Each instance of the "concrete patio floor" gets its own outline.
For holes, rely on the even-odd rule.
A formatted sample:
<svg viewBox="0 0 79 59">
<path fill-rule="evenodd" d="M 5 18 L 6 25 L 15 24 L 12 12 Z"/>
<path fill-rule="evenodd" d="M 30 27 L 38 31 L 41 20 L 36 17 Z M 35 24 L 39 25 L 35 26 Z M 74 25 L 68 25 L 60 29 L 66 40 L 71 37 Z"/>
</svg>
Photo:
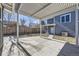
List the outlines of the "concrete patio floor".
<svg viewBox="0 0 79 59">
<path fill-rule="evenodd" d="M 30 37 L 22 36 L 24 37 L 20 37 L 19 40 L 20 44 L 24 47 L 24 49 L 28 51 L 28 53 L 32 56 L 62 56 L 60 55 L 64 56 L 77 55 L 79 55 L 79 46 L 72 45 L 65 42 L 66 41 L 60 41 L 62 40 L 58 41 L 54 39 L 55 40 L 49 40 L 42 38 L 39 36 L 34 36 Z M 4 44 L 3 51 L 2 55 L 4 56 L 8 56 L 6 55 L 11 56 L 26 56 L 26 54 L 18 48 L 16 47 L 18 46 L 12 45 L 11 41 L 9 41 L 9 37 L 4 37 Z"/>
</svg>

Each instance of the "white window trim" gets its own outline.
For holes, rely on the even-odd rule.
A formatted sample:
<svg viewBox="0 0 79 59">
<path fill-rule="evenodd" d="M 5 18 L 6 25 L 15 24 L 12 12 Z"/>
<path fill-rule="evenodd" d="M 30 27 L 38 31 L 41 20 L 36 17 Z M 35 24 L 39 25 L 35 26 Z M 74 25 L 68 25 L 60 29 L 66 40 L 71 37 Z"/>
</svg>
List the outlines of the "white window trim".
<svg viewBox="0 0 79 59">
<path fill-rule="evenodd" d="M 71 13 L 69 13 L 67 14 L 61 15 L 60 18 L 60 23 L 69 23 L 71 22 Z M 69 20 L 70 18 L 69 22 L 66 21 L 66 15 L 69 15 Z M 65 22 L 62 22 L 62 17 L 65 16 Z"/>
</svg>

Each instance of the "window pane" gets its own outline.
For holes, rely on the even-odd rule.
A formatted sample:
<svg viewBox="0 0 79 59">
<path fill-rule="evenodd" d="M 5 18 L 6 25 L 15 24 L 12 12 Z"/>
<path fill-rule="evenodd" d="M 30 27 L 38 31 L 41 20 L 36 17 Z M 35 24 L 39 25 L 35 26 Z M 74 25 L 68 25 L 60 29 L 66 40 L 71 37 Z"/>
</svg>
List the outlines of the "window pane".
<svg viewBox="0 0 79 59">
<path fill-rule="evenodd" d="M 42 23 L 40 24 L 45 25 L 45 22 L 43 21 L 40 22 Z"/>
<path fill-rule="evenodd" d="M 62 16 L 61 18 L 61 22 L 64 23 L 65 21 L 65 16 Z"/>
<path fill-rule="evenodd" d="M 52 18 L 50 19 L 48 19 L 47 22 L 49 24 L 53 24 L 54 23 L 54 19 Z"/>
<path fill-rule="evenodd" d="M 66 22 L 69 22 L 70 21 L 70 17 L 69 16 L 71 15 L 66 15 Z"/>
</svg>

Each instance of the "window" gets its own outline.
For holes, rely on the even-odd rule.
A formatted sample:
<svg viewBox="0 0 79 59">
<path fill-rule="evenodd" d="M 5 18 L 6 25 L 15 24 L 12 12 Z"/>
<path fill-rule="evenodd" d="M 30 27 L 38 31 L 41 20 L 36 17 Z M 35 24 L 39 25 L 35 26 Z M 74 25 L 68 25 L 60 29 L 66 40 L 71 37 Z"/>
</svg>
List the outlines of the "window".
<svg viewBox="0 0 79 59">
<path fill-rule="evenodd" d="M 40 22 L 42 23 L 40 24 L 45 25 L 45 22 L 43 21 Z"/>
<path fill-rule="evenodd" d="M 47 24 L 53 24 L 54 23 L 54 19 L 52 18 L 47 20 Z"/>
<path fill-rule="evenodd" d="M 62 15 L 60 18 L 61 23 L 66 23 L 71 22 L 71 14 L 70 13 L 68 14 Z"/>
<path fill-rule="evenodd" d="M 69 22 L 70 20 L 70 16 L 68 15 L 66 15 L 66 22 Z"/>
<path fill-rule="evenodd" d="M 62 16 L 61 19 L 62 23 L 66 22 L 65 21 L 65 16 Z"/>
</svg>

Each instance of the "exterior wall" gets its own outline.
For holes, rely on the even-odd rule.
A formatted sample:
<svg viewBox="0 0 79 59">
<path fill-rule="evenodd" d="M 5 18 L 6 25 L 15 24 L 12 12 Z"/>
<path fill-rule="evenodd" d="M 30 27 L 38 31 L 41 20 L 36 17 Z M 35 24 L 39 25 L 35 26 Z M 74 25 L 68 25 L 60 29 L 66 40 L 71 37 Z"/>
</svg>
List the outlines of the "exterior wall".
<svg viewBox="0 0 79 59">
<path fill-rule="evenodd" d="M 49 15 L 47 15 L 49 16 L 43 19 L 44 20 L 48 20 L 55 18 L 57 19 L 55 19 L 57 24 L 56 23 L 56 27 L 55 34 L 59 34 L 60 36 L 61 32 L 65 31 L 69 32 L 69 35 L 74 36 L 75 36 L 75 11 L 76 7 L 74 6 L 71 7 L 66 9 L 64 9 L 59 11 L 53 14 Z M 62 14 L 66 14 L 67 13 L 71 13 L 71 23 L 65 23 L 61 24 L 60 21 L 60 17 Z M 51 32 L 49 27 L 48 31 L 50 35 L 51 33 L 49 32 Z M 51 20 L 51 21 L 52 21 L 53 20 Z M 47 21 L 47 22 L 48 22 L 49 21 Z M 58 26 L 58 24 L 59 24 L 59 25 Z M 61 26 L 62 25 L 64 26 Z M 67 28 L 67 29 L 66 30 L 66 28 Z"/>
<path fill-rule="evenodd" d="M 56 26 L 55 29 L 56 29 L 55 32 L 57 34 L 61 35 L 62 32 L 69 32 L 67 33 L 71 36 L 75 36 L 75 11 L 73 11 L 68 13 L 71 13 L 71 22 L 67 23 L 60 23 L 60 17 L 61 15 L 56 16 L 55 19 Z M 66 12 L 66 14 L 67 14 L 67 13 Z"/>
<path fill-rule="evenodd" d="M 79 30 L 79 10 L 78 12 L 78 30 Z M 79 35 L 79 31 L 78 31 L 78 35 Z"/>
<path fill-rule="evenodd" d="M 67 33 L 71 36 L 75 36 L 75 11 L 70 11 L 72 12 L 67 12 L 70 13 L 71 13 L 71 22 L 67 23 L 60 23 L 60 16 L 63 15 L 65 14 L 63 14 L 59 15 L 54 17 L 56 25 L 55 28 L 55 34 L 61 35 L 62 32 L 69 32 Z M 48 25 L 49 23 L 52 24 L 55 22 L 52 22 L 53 18 L 49 19 L 47 21 Z M 50 26 L 48 30 L 49 34 L 51 34 L 50 28 Z M 65 15 L 66 14 L 67 14 L 66 12 Z M 53 23 L 50 23 L 51 22 Z"/>
</svg>

